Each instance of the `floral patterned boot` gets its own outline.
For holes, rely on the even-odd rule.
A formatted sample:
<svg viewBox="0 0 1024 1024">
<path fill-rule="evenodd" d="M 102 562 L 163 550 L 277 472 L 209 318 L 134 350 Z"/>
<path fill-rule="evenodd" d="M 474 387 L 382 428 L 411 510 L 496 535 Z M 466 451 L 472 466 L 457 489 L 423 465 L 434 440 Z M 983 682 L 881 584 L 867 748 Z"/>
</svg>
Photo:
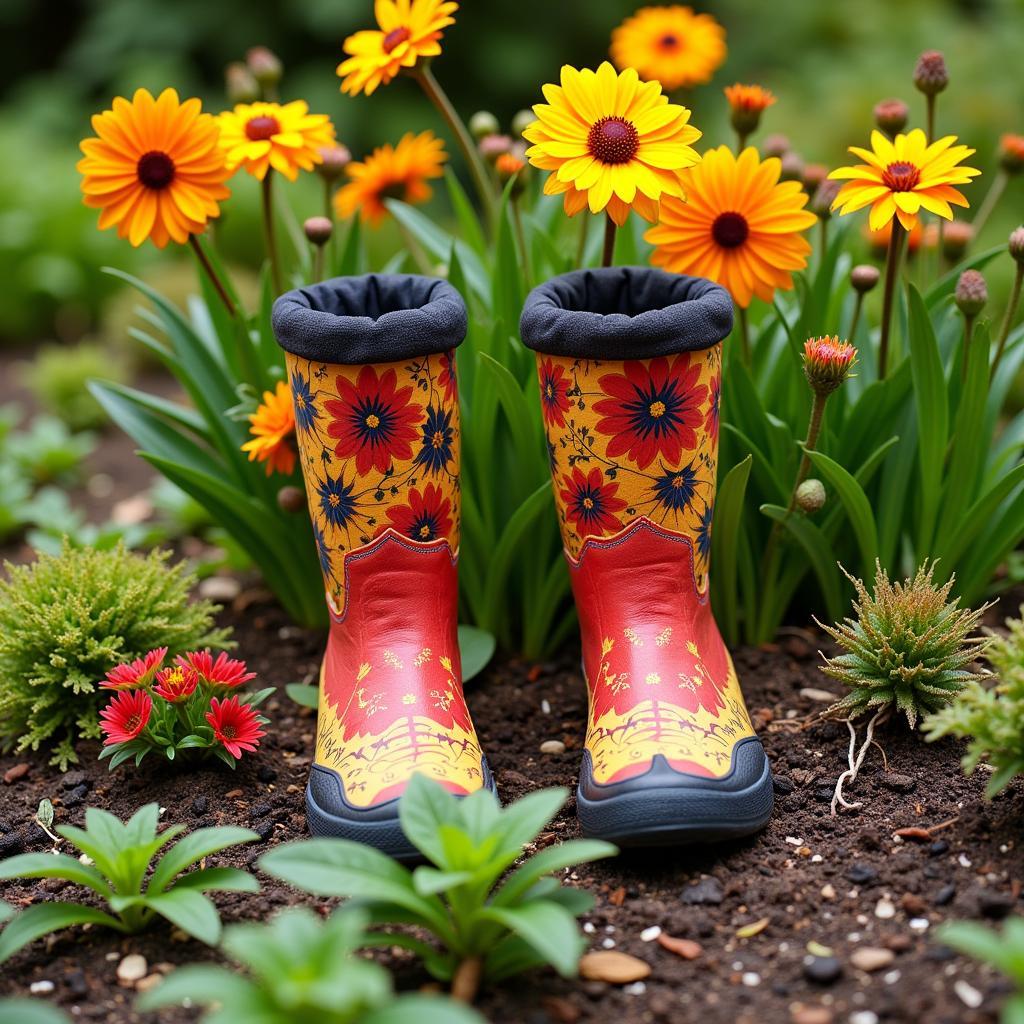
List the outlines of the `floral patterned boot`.
<svg viewBox="0 0 1024 1024">
<path fill-rule="evenodd" d="M 321 672 L 316 754 L 307 791 L 308 820 L 313 833 L 360 840 L 401 858 L 414 854 L 398 826 L 397 801 L 413 772 L 425 773 L 459 795 L 494 786 L 463 696 L 457 632 L 457 569 L 460 515 L 460 430 L 454 351 L 465 335 L 466 315 L 461 296 L 445 281 L 409 275 L 369 275 L 333 280 L 285 294 L 275 302 L 272 324 L 286 357 L 295 413 L 297 439 L 332 624 Z"/>
<path fill-rule="evenodd" d="M 710 282 L 638 266 L 571 272 L 536 288 L 527 299 L 520 328 L 524 343 L 537 352 L 539 382 L 557 510 L 581 628 L 584 670 L 589 692 L 589 719 L 577 798 L 579 819 L 585 832 L 626 846 L 722 840 L 751 833 L 766 824 L 773 806 L 772 781 L 764 751 L 753 731 L 731 660 L 717 628 L 708 600 L 708 569 L 717 466 L 721 343 L 732 327 L 732 302 L 726 290 Z"/>
</svg>

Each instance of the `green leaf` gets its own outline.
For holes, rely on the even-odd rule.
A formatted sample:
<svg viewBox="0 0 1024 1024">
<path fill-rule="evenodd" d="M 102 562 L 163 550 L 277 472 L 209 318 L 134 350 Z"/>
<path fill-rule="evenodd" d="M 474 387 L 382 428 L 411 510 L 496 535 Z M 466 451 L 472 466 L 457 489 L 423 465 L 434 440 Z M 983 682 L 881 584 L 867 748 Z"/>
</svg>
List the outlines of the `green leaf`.
<svg viewBox="0 0 1024 1024">
<path fill-rule="evenodd" d="M 500 819 L 503 838 L 503 848 L 511 855 L 522 849 L 525 844 L 532 841 L 552 820 L 563 806 L 569 794 L 564 788 L 547 788 L 529 793 L 502 809 Z"/>
<path fill-rule="evenodd" d="M 435 895 L 469 882 L 475 877 L 472 871 L 441 871 L 426 865 L 422 865 L 413 870 L 413 883 L 416 891 L 422 895 Z"/>
<path fill-rule="evenodd" d="M 221 936 L 221 924 L 219 915 L 215 906 L 211 900 L 195 889 L 187 887 L 176 887 L 172 890 L 151 896 L 147 894 L 144 899 L 146 905 L 177 927 L 208 945 L 216 945 Z"/>
<path fill-rule="evenodd" d="M 224 891 L 255 893 L 260 891 L 259 881 L 247 871 L 231 867 L 210 867 L 196 870 L 180 876 L 175 883 L 172 892 L 185 888 L 192 888 L 203 892 Z"/>
<path fill-rule="evenodd" d="M 0 1024 L 68 1024 L 69 1018 L 62 1012 L 55 1007 L 37 1000 L 16 998 L 12 999 L 0 999 Z"/>
<path fill-rule="evenodd" d="M 565 977 L 574 977 L 577 972 L 579 959 L 584 946 L 575 918 L 563 908 L 555 904 L 545 901 L 513 907 L 501 907 L 493 906 L 482 910 L 479 915 L 483 919 L 499 923 L 517 935 Z"/>
<path fill-rule="evenodd" d="M 443 868 L 447 867 L 444 846 L 440 836 L 441 827 L 447 825 L 457 825 L 459 820 L 457 798 L 446 790 L 441 784 L 417 772 L 412 777 L 399 802 L 399 817 L 404 834 L 415 847 L 437 866 Z"/>
<path fill-rule="evenodd" d="M 832 459 L 820 452 L 812 451 L 808 455 L 815 467 L 833 487 L 841 500 L 857 539 L 861 557 L 861 575 L 869 586 L 874 574 L 875 563 L 878 556 L 878 535 L 873 510 L 865 492 L 854 476 Z"/>
<path fill-rule="evenodd" d="M 459 234 L 481 257 L 486 258 L 486 243 L 479 219 L 471 202 L 453 170 L 449 166 L 445 168 L 444 175 L 450 201 L 458 222 L 460 230 Z"/>
<path fill-rule="evenodd" d="M 496 641 L 492 634 L 481 628 L 464 624 L 458 624 L 458 638 L 462 668 L 462 682 L 466 683 L 480 673 L 490 661 L 495 651 Z"/>
<path fill-rule="evenodd" d="M 187 1001 L 198 1005 L 214 1003 L 237 1005 L 249 1000 L 257 990 L 253 984 L 234 971 L 211 965 L 188 965 L 174 970 L 157 986 L 144 992 L 136 1002 L 136 1009 L 147 1012 L 166 1007 L 179 1005 Z"/>
<path fill-rule="evenodd" d="M 0 963 L 37 938 L 76 924 L 93 924 L 111 928 L 122 932 L 126 930 L 120 921 L 108 914 L 91 907 L 65 902 L 47 902 L 32 906 L 16 915 L 0 932 Z"/>
<path fill-rule="evenodd" d="M 738 536 L 742 520 L 747 486 L 753 459 L 752 454 L 731 468 L 720 483 L 715 504 L 712 534 L 712 563 L 715 567 L 714 580 L 719 600 L 715 602 L 715 610 L 728 642 L 736 643 L 739 639 L 738 620 L 738 602 L 739 582 L 737 572 L 737 560 L 739 551 Z"/>
<path fill-rule="evenodd" d="M 545 848 L 532 856 L 511 874 L 495 895 L 494 900 L 495 905 L 510 905 L 522 898 L 539 879 L 561 869 L 617 855 L 618 849 L 613 845 L 602 840 L 571 840 Z"/>
<path fill-rule="evenodd" d="M 0 860 L 0 879 L 25 878 L 61 878 L 86 887 L 104 898 L 110 896 L 112 890 L 103 876 L 96 868 L 82 863 L 75 858 L 63 854 L 37 853 L 29 853 Z"/>
<path fill-rule="evenodd" d="M 285 691 L 287 696 L 299 705 L 310 708 L 317 709 L 319 705 L 319 686 L 315 685 L 298 683 L 286 684 Z"/>
<path fill-rule="evenodd" d="M 384 1007 L 372 1010 L 360 1017 L 360 1024 L 452 1024 L 486 1024 L 484 1018 L 469 1006 L 444 997 L 418 994 L 401 995 Z"/>
<path fill-rule="evenodd" d="M 199 829 L 180 840 L 160 861 L 153 872 L 146 895 L 156 895 L 168 887 L 176 876 L 203 858 L 233 846 L 258 840 L 259 835 L 251 830 L 233 826 L 225 826 Z"/>
</svg>

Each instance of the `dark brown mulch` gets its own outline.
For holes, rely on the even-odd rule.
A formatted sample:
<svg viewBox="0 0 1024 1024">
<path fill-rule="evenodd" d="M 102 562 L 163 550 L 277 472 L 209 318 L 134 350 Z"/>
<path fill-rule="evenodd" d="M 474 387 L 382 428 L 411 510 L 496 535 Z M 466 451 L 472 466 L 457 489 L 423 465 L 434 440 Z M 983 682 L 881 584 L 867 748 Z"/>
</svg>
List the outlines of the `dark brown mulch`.
<svg viewBox="0 0 1024 1024">
<path fill-rule="evenodd" d="M 885 1022 L 993 1022 L 1005 987 L 989 970 L 953 955 L 932 938 L 936 925 L 949 918 L 997 919 L 1021 907 L 1023 786 L 1019 783 L 990 805 L 981 801 L 984 777 L 962 778 L 955 743 L 928 744 L 893 725 L 879 737 L 889 763 L 874 749 L 852 795 L 864 801 L 863 809 L 830 818 L 828 800 L 845 760 L 847 733 L 842 725 L 818 725 L 807 731 L 780 730 L 778 723 L 821 708 L 800 690 L 828 685 L 816 669 L 815 636 L 793 636 L 769 650 L 739 649 L 736 664 L 776 772 L 777 811 L 767 830 L 754 840 L 716 848 L 660 850 L 581 868 L 570 878 L 598 899 L 584 926 L 593 949 L 610 947 L 638 956 L 653 969 L 644 983 L 623 988 L 536 972 L 483 995 L 480 1008 L 494 1024 L 588 1021 L 784 1024 L 820 1007 L 838 1024 Z M 86 804 L 102 805 L 123 816 L 152 798 L 166 808 L 164 819 L 194 826 L 233 822 L 251 826 L 265 838 L 229 861 L 252 864 L 270 845 L 305 836 L 302 792 L 313 743 L 314 719 L 282 695 L 270 705 L 276 726 L 259 753 L 234 772 L 213 769 L 183 772 L 153 761 L 111 776 L 95 760 L 96 746 L 84 746 L 82 766 L 63 778 L 40 757 L 0 757 L 0 774 L 21 761 L 32 765 L 27 777 L 0 788 L 0 853 L 49 849 L 50 843 L 31 819 L 41 798 L 53 799 L 59 821 L 80 823 Z M 549 665 L 498 661 L 470 687 L 469 701 L 505 801 L 543 785 L 574 786 L 586 710 L 575 652 Z M 141 952 L 152 964 L 179 964 L 216 955 L 159 927 L 146 935 L 127 939 L 97 931 L 66 933 L 17 954 L 0 973 L 0 994 L 26 994 L 33 982 L 52 982 L 51 998 L 88 1022 L 193 1021 L 195 1010 L 140 1016 L 131 1011 L 133 992 L 116 984 L 117 962 L 126 952 Z M 321 639 L 289 626 L 276 608 L 256 607 L 224 616 L 235 625 L 241 651 L 267 683 L 282 686 L 315 672 Z M 308 900 L 265 878 L 263 895 L 217 898 L 226 920 L 261 919 L 277 907 Z M 0 885 L 0 896 L 14 903 L 74 895 L 75 889 L 29 883 Z M 683 960 L 643 932 L 656 926 L 672 937 L 695 940 L 703 950 L 694 961 Z M 892 951 L 892 964 L 869 975 L 853 967 L 850 956 L 860 946 Z M 896 829 L 947 824 L 925 842 L 893 840 Z M 558 839 L 577 835 L 571 800 L 552 828 Z M 426 981 L 412 962 L 391 960 L 403 987 Z M 809 941 L 832 947 L 836 963 L 806 961 Z M 538 747 L 547 738 L 565 741 L 565 754 L 543 755 Z M 736 931 L 764 918 L 768 924 L 752 938 L 739 938 Z"/>
</svg>

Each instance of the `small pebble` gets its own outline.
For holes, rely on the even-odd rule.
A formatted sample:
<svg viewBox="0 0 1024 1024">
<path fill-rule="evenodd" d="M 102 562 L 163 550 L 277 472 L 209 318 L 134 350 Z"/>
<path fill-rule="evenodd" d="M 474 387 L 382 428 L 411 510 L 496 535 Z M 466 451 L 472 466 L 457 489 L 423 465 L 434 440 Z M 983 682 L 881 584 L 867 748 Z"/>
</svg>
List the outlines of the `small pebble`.
<svg viewBox="0 0 1024 1024">
<path fill-rule="evenodd" d="M 791 1007 L 791 1024 L 832 1024 L 834 1019 L 832 1011 L 828 1008 L 823 1006 L 807 1006 L 798 1004 Z"/>
<path fill-rule="evenodd" d="M 43 980 L 34 982 L 30 985 L 30 993 L 34 995 L 40 995 L 49 994 L 53 992 L 55 988 L 54 982 L 47 980 Z"/>
<path fill-rule="evenodd" d="M 851 1014 L 849 1018 L 849 1024 L 878 1024 L 879 1020 L 877 1014 L 869 1010 L 861 1010 Z"/>
<path fill-rule="evenodd" d="M 821 888 L 820 894 L 822 898 L 831 901 L 836 899 L 837 894 L 835 889 L 829 882 Z"/>
<path fill-rule="evenodd" d="M 820 984 L 830 984 L 837 980 L 842 974 L 842 965 L 836 957 L 808 956 L 804 958 L 804 974 L 807 979 Z"/>
<path fill-rule="evenodd" d="M 877 902 L 874 913 L 877 918 L 885 920 L 893 918 L 896 912 L 896 908 L 892 902 L 886 898 L 882 898 Z"/>
<path fill-rule="evenodd" d="M 129 954 L 122 959 L 117 968 L 117 978 L 122 984 L 130 986 L 147 975 L 148 971 L 148 964 L 145 958 L 139 954 Z"/>
<path fill-rule="evenodd" d="M 949 845 L 947 841 L 940 839 L 931 843 L 928 848 L 928 851 L 931 856 L 940 856 L 949 851 Z"/>
<path fill-rule="evenodd" d="M 717 905 L 722 903 L 724 895 L 721 885 L 716 878 L 710 876 L 701 879 L 694 884 L 684 887 L 681 894 L 681 902 L 688 905 Z"/>
<path fill-rule="evenodd" d="M 922 918 L 912 918 L 909 922 L 910 929 L 916 932 L 925 932 L 930 926 L 930 921 L 926 918 L 920 917 Z"/>
<path fill-rule="evenodd" d="M 211 576 L 201 581 L 198 587 L 198 594 L 205 599 L 220 602 L 231 602 L 241 593 L 241 583 L 233 577 L 227 576 Z"/>
<path fill-rule="evenodd" d="M 741 982 L 746 987 L 755 987 L 759 986 L 761 982 L 761 978 L 759 974 L 755 972 L 744 972 L 741 977 Z"/>
<path fill-rule="evenodd" d="M 646 985 L 642 980 L 623 986 L 623 992 L 629 995 L 643 995 L 646 991 Z"/>
<path fill-rule="evenodd" d="M 541 743 L 539 749 L 542 754 L 561 754 L 565 753 L 566 749 L 565 743 L 559 740 L 551 739 L 553 740 L 547 740 Z"/>
<path fill-rule="evenodd" d="M 859 947 L 850 954 L 850 962 L 856 969 L 868 972 L 874 972 L 888 967 L 895 961 L 895 953 L 889 949 L 869 947 Z"/>
<path fill-rule="evenodd" d="M 579 969 L 581 977 L 588 980 L 594 980 L 623 985 L 643 980 L 651 974 L 651 967 L 640 959 L 618 951 L 595 951 L 584 954 L 579 963 Z"/>
<path fill-rule="evenodd" d="M 192 802 L 191 809 L 194 816 L 199 817 L 207 813 L 209 808 L 209 799 L 204 795 L 195 798 Z"/>
<path fill-rule="evenodd" d="M 864 885 L 876 880 L 878 876 L 877 870 L 870 866 L 862 863 L 854 863 L 846 872 L 846 878 L 855 885 Z"/>
<path fill-rule="evenodd" d="M 980 1007 L 983 1001 L 983 997 L 980 992 L 963 979 L 958 979 L 954 984 L 954 991 L 960 1000 L 970 1009 L 976 1009 Z"/>
<path fill-rule="evenodd" d="M 6 771 L 3 776 L 3 782 L 6 784 L 11 784 L 27 776 L 30 770 L 30 765 L 27 763 L 20 763 L 13 766 Z"/>
<path fill-rule="evenodd" d="M 652 926 L 643 930 L 640 934 L 641 941 L 650 942 L 658 938 L 661 934 L 662 929 L 658 926 Z"/>
</svg>

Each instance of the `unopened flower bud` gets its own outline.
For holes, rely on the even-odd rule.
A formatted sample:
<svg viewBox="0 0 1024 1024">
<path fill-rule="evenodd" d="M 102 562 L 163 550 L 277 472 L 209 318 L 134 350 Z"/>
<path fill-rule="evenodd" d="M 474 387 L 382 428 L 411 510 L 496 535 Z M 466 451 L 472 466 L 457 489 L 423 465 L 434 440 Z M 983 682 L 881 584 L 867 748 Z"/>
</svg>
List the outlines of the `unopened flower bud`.
<svg viewBox="0 0 1024 1024">
<path fill-rule="evenodd" d="M 283 72 L 283 66 L 279 58 L 268 48 L 264 46 L 257 46 L 248 50 L 246 57 L 246 62 L 251 73 L 258 83 L 265 88 L 275 86 L 281 79 Z"/>
<path fill-rule="evenodd" d="M 531 109 L 522 109 L 517 112 L 512 119 L 511 126 L 512 131 L 515 136 L 521 136 L 526 129 L 536 120 L 536 116 Z"/>
<path fill-rule="evenodd" d="M 488 162 L 493 164 L 499 156 L 510 151 L 513 141 L 510 136 L 501 134 L 489 134 L 480 139 L 478 143 L 478 149 L 481 156 Z"/>
<path fill-rule="evenodd" d="M 326 244 L 331 238 L 333 227 L 331 220 L 324 216 L 314 216 L 304 220 L 303 227 L 305 235 L 310 242 L 318 246 Z"/>
<path fill-rule="evenodd" d="M 866 294 L 876 287 L 880 278 L 880 273 L 877 267 L 869 264 L 861 264 L 853 267 L 850 274 L 851 283 L 856 291 L 861 294 Z"/>
<path fill-rule="evenodd" d="M 950 263 L 955 263 L 962 259 L 974 238 L 974 228 L 967 222 L 955 220 L 944 224 L 941 234 L 943 255 Z"/>
<path fill-rule="evenodd" d="M 807 163 L 804 167 L 802 173 L 801 180 L 805 190 L 809 195 L 813 195 L 815 191 L 828 177 L 829 170 L 824 164 L 818 163 Z"/>
<path fill-rule="evenodd" d="M 1024 168 L 1024 136 L 1013 134 L 1003 134 L 1000 140 L 999 151 L 999 161 L 1001 169 L 1007 174 L 1012 176 L 1020 173 Z"/>
<path fill-rule="evenodd" d="M 247 66 L 241 62 L 234 62 L 226 66 L 225 73 L 225 89 L 230 104 L 249 103 L 258 100 L 261 94 L 259 84 L 256 80 Z"/>
<path fill-rule="evenodd" d="M 494 114 L 485 110 L 480 110 L 473 114 L 469 120 L 468 125 L 471 134 L 478 140 L 490 135 L 500 134 L 500 125 Z"/>
<path fill-rule="evenodd" d="M 495 162 L 495 169 L 500 182 L 504 185 L 511 179 L 515 178 L 511 195 L 516 196 L 522 193 L 525 186 L 525 162 L 510 152 L 500 155 Z"/>
<path fill-rule="evenodd" d="M 1012 258 L 1019 264 L 1024 265 L 1024 226 L 1019 226 L 1010 234 L 1008 242 L 1008 250 Z"/>
<path fill-rule="evenodd" d="M 822 220 L 828 220 L 831 215 L 831 207 L 836 198 L 841 187 L 841 182 L 825 178 L 814 191 L 810 206 L 811 210 Z"/>
<path fill-rule="evenodd" d="M 976 316 L 982 311 L 988 300 L 987 284 L 983 275 L 978 270 L 968 269 L 961 274 L 957 283 L 954 294 L 956 305 L 965 316 L 972 317 Z"/>
<path fill-rule="evenodd" d="M 277 494 L 277 502 L 282 511 L 292 514 L 296 514 L 306 510 L 307 504 L 305 492 L 297 487 L 290 485 L 281 488 Z"/>
<path fill-rule="evenodd" d="M 776 99 L 770 91 L 758 85 L 743 85 L 738 83 L 723 89 L 730 106 L 730 119 L 733 129 L 741 136 L 746 137 L 758 128 L 764 109 L 776 103 Z"/>
<path fill-rule="evenodd" d="M 826 503 L 826 491 L 821 481 L 814 478 L 810 478 L 803 481 L 796 490 L 796 502 L 799 509 L 806 514 L 811 515 L 821 510 Z"/>
<path fill-rule="evenodd" d="M 915 87 L 925 95 L 934 96 L 941 92 L 948 86 L 949 80 L 948 71 L 943 54 L 939 51 L 931 50 L 921 54 L 915 67 L 913 79 Z"/>
<path fill-rule="evenodd" d="M 814 392 L 820 397 L 826 397 L 838 388 L 847 378 L 856 360 L 857 351 L 854 346 L 836 337 L 825 336 L 806 340 L 804 345 L 803 362 L 806 379 Z"/>
<path fill-rule="evenodd" d="M 781 164 L 780 181 L 801 181 L 804 169 L 804 161 L 802 157 L 794 151 L 790 150 L 781 157 Z"/>
<path fill-rule="evenodd" d="M 351 154 L 347 147 L 340 145 L 336 145 L 329 147 L 324 147 L 319 150 L 322 161 L 315 168 L 322 178 L 329 182 L 334 181 L 341 177 L 351 160 Z"/>
<path fill-rule="evenodd" d="M 890 98 L 879 102 L 874 108 L 873 113 L 876 126 L 892 138 L 906 127 L 909 117 L 909 106 L 903 101 L 896 98 Z"/>
<path fill-rule="evenodd" d="M 765 157 L 781 157 L 791 150 L 791 144 L 789 138 L 781 133 L 774 133 L 766 136 L 763 140 L 761 146 L 761 151 Z"/>
</svg>

